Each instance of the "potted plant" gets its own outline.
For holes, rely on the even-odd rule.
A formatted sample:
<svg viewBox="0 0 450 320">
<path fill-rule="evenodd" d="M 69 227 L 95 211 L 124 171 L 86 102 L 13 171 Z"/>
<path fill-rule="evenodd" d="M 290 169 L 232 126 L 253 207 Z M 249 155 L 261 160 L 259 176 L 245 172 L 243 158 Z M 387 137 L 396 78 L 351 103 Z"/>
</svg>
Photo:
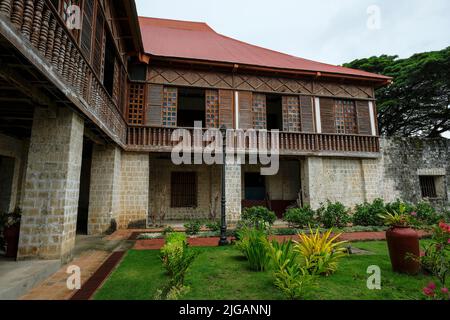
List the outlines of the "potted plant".
<svg viewBox="0 0 450 320">
<path fill-rule="evenodd" d="M 419 236 L 414 227 L 416 224 L 414 217 L 414 213 L 410 214 L 407 211 L 407 206 L 402 203 L 397 209 L 380 216 L 389 228 L 386 233 L 386 237 L 388 245 L 391 262 L 394 272 L 403 273 L 414 275 L 418 274 L 420 270 L 420 264 L 417 259 L 420 257 L 420 249 Z"/>
<path fill-rule="evenodd" d="M 2 227 L 4 241 L 6 245 L 6 258 L 17 258 L 20 229 L 21 213 L 20 209 L 16 209 L 13 213 L 2 214 L 0 222 L 1 222 L 0 226 Z"/>
</svg>

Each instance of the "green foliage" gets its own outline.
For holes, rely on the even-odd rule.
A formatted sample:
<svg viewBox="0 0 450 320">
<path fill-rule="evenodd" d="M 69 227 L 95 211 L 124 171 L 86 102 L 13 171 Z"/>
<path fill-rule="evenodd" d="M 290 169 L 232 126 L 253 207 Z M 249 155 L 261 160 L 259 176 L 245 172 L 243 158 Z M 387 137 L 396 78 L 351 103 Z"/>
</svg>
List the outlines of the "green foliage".
<svg viewBox="0 0 450 320">
<path fill-rule="evenodd" d="M 272 264 L 275 270 L 280 270 L 287 266 L 287 267 L 291 267 L 297 265 L 299 261 L 298 260 L 299 256 L 298 252 L 294 251 L 294 246 L 292 240 L 285 241 L 281 243 L 275 240 L 269 244 L 268 249 Z"/>
<path fill-rule="evenodd" d="M 403 211 L 404 214 L 411 214 L 415 209 L 413 205 L 407 202 L 403 202 L 402 200 L 398 199 L 395 202 L 389 203 L 386 204 L 386 211 L 391 213 L 394 212 L 398 212 Z"/>
<path fill-rule="evenodd" d="M 353 224 L 359 226 L 383 226 L 383 221 L 380 217 L 380 215 L 386 212 L 384 201 L 381 199 L 376 199 L 371 204 L 367 202 L 361 205 L 356 205 L 355 212 L 353 216 Z"/>
<path fill-rule="evenodd" d="M 450 47 L 440 51 L 420 53 L 405 59 L 400 59 L 396 56 L 383 56 L 356 60 L 343 66 L 381 74 L 393 77 L 393 84 L 376 90 L 378 113 L 381 133 L 390 136 L 418 136 L 435 138 L 450 129 L 450 109 L 448 108 L 450 92 Z"/>
<path fill-rule="evenodd" d="M 174 228 L 170 226 L 166 226 L 168 227 L 165 227 L 163 231 L 163 235 L 167 235 L 167 234 L 175 232 Z"/>
<path fill-rule="evenodd" d="M 414 218 L 411 214 L 413 212 L 411 208 L 405 203 L 399 202 L 392 206 L 391 209 L 387 209 L 386 213 L 378 215 L 382 219 L 385 225 L 392 228 L 399 227 L 412 227 L 416 224 L 416 220 Z M 410 209 L 411 213 L 407 213 Z"/>
<path fill-rule="evenodd" d="M 239 231 L 239 237 L 240 241 L 236 242 L 236 247 L 239 249 L 249 262 L 251 269 L 255 271 L 265 271 L 269 264 L 270 260 L 268 249 L 268 243 L 269 243 L 267 235 L 265 231 L 260 229 L 254 228 L 244 228 Z"/>
<path fill-rule="evenodd" d="M 198 220 L 193 220 L 183 225 L 188 235 L 197 235 L 200 231 L 203 225 L 202 221 Z"/>
<path fill-rule="evenodd" d="M 314 219 L 315 213 L 308 204 L 302 208 L 294 208 L 287 210 L 283 218 L 286 222 L 288 222 L 290 226 L 295 226 L 293 227 L 300 228 L 307 227 L 314 224 Z"/>
<path fill-rule="evenodd" d="M 173 286 L 169 284 L 162 289 L 158 289 L 154 297 L 154 300 L 163 300 L 174 301 L 178 300 L 190 292 L 190 287 L 179 285 Z"/>
<path fill-rule="evenodd" d="M 190 250 L 189 250 L 185 234 L 179 233 L 173 233 L 166 235 L 166 242 L 160 251 L 160 255 L 162 263 L 171 279 L 169 286 L 183 286 L 186 272 L 196 257 L 196 253 Z"/>
<path fill-rule="evenodd" d="M 328 200 L 326 205 L 322 204 L 320 208 L 317 211 L 317 215 L 320 223 L 326 228 L 330 228 L 337 227 L 337 228 L 346 227 L 351 220 L 350 216 L 349 211 L 342 203 L 339 202 L 333 203 Z"/>
<path fill-rule="evenodd" d="M 264 228 L 268 225 L 269 226 L 273 225 L 277 218 L 274 212 L 271 211 L 265 207 L 258 206 L 258 207 L 247 208 L 243 210 L 242 216 L 242 220 L 247 223 L 256 228 Z"/>
<path fill-rule="evenodd" d="M 441 218 L 438 214 L 435 208 L 427 201 L 422 201 L 417 204 L 416 205 L 414 209 L 416 214 L 416 217 L 418 220 L 426 225 L 433 225 L 437 224 L 440 220 Z"/>
<path fill-rule="evenodd" d="M 291 300 L 298 300 L 303 298 L 305 293 L 311 289 L 314 285 L 314 276 L 310 275 L 306 270 L 297 266 L 287 266 L 279 270 L 275 271 L 274 275 L 275 279 L 274 283 L 276 287 L 280 289 L 287 298 Z"/>
<path fill-rule="evenodd" d="M 213 222 L 209 222 L 204 225 L 211 231 L 215 232 L 220 231 L 221 227 L 221 226 L 220 222 L 216 221 L 211 221 Z"/>
<path fill-rule="evenodd" d="M 295 243 L 295 250 L 300 253 L 303 264 L 303 266 L 308 273 L 312 275 L 330 275 L 337 271 L 338 265 L 338 261 L 345 256 L 347 250 L 343 245 L 347 242 L 343 241 L 338 242 L 337 239 L 342 235 L 340 234 L 332 236 L 332 229 L 322 234 L 319 228 L 315 232 L 311 229 L 309 235 L 305 234 L 299 234 L 300 241 Z"/>
</svg>

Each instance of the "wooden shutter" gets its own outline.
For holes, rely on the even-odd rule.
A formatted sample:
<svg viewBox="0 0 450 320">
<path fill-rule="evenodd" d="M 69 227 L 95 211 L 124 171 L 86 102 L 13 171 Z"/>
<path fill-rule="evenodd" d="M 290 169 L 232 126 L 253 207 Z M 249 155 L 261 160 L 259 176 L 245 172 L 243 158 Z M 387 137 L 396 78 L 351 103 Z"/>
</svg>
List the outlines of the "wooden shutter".
<svg viewBox="0 0 450 320">
<path fill-rule="evenodd" d="M 250 92 L 246 92 L 242 91 L 240 92 L 239 93 L 239 128 L 244 130 L 251 129 L 253 128 L 253 124 L 252 101 L 252 93 Z"/>
<path fill-rule="evenodd" d="M 144 84 L 130 84 L 128 92 L 129 99 L 128 110 L 127 115 L 128 113 L 128 123 L 134 125 L 140 125 L 144 124 L 144 120 L 145 112 L 144 114 L 145 98 L 145 88 Z"/>
<path fill-rule="evenodd" d="M 207 90 L 205 91 L 206 113 L 206 128 L 219 128 L 220 124 L 219 117 L 219 92 L 216 90 Z"/>
<path fill-rule="evenodd" d="M 234 128 L 233 123 L 234 125 L 233 116 L 234 112 L 233 111 L 233 91 L 231 90 L 219 90 L 219 112 L 220 126 L 225 125 L 227 129 L 231 129 Z"/>
<path fill-rule="evenodd" d="M 300 115 L 300 111 L 299 96 L 283 96 L 282 99 L 283 126 L 283 131 L 288 132 L 300 132 L 301 130 Z"/>
<path fill-rule="evenodd" d="M 177 127 L 177 119 L 178 97 L 178 89 L 174 87 L 163 87 L 162 120 L 162 127 Z"/>
<path fill-rule="evenodd" d="M 336 133 L 335 124 L 334 103 L 334 99 L 328 98 L 320 98 L 320 110 L 321 116 L 322 132 L 325 133 Z"/>
<path fill-rule="evenodd" d="M 262 94 L 253 94 L 253 107 L 252 105 L 253 111 L 253 128 L 259 130 L 267 129 L 267 110 L 266 95 Z"/>
<path fill-rule="evenodd" d="M 103 79 L 104 63 L 104 49 L 105 45 L 104 28 L 105 21 L 102 13 L 100 9 L 98 9 L 96 17 L 95 35 L 94 42 L 94 52 L 92 62 L 93 68 L 97 75 L 101 80 Z"/>
<path fill-rule="evenodd" d="M 91 54 L 92 40 L 93 23 L 94 7 L 94 0 L 84 0 L 83 17 L 81 36 L 81 49 L 86 58 L 90 61 Z"/>
<path fill-rule="evenodd" d="M 370 116 L 369 103 L 366 101 L 357 101 L 356 103 L 357 115 L 358 129 L 358 133 L 362 135 L 371 135 L 372 133 L 371 127 Z"/>
<path fill-rule="evenodd" d="M 147 103 L 146 118 L 146 124 L 149 126 L 154 126 L 158 127 L 162 126 L 162 114 L 163 92 L 163 85 L 156 85 L 150 84 L 152 85 L 148 85 L 147 91 L 148 91 Z"/>
<path fill-rule="evenodd" d="M 302 132 L 311 133 L 315 132 L 314 131 L 314 117 L 312 97 L 306 96 L 301 96 L 300 99 L 300 110 L 301 126 Z"/>
</svg>

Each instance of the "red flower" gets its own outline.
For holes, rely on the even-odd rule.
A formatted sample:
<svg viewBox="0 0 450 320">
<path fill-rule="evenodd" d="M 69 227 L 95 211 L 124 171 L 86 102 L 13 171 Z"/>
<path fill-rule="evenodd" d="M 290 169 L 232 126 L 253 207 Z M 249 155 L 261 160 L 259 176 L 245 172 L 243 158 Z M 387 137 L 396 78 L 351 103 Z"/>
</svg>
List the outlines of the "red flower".
<svg viewBox="0 0 450 320">
<path fill-rule="evenodd" d="M 427 287 L 429 289 L 433 290 L 433 292 L 436 288 L 436 286 L 434 282 L 430 282 Z"/>
<path fill-rule="evenodd" d="M 426 288 L 424 288 L 423 291 L 424 294 L 429 297 L 434 297 L 435 293 L 433 292 L 435 291 L 428 287 Z"/>
<path fill-rule="evenodd" d="M 442 294 L 448 294 L 449 293 L 449 289 L 444 287 L 444 288 L 441 289 Z"/>
</svg>

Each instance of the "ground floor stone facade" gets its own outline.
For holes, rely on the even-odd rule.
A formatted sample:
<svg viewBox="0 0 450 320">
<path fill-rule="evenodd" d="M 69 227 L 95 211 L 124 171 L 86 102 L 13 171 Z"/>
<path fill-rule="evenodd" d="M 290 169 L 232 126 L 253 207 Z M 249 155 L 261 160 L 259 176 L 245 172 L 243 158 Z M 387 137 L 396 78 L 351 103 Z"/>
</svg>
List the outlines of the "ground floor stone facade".
<svg viewBox="0 0 450 320">
<path fill-rule="evenodd" d="M 145 227 L 160 220 L 187 220 L 197 218 L 212 219 L 220 216 L 222 170 L 220 166 L 193 165 L 175 166 L 167 154 L 157 154 L 126 152 L 115 145 L 93 143 L 89 169 L 88 195 L 80 184 L 82 162 L 87 161 L 82 155 L 87 136 L 83 119 L 69 109 L 36 108 L 31 139 L 19 139 L 0 135 L 0 189 L 2 193 L 0 204 L 2 211 L 11 211 L 17 206 L 23 210 L 19 254 L 19 259 L 56 259 L 69 260 L 74 246 L 77 227 L 77 213 L 80 195 L 89 200 L 87 226 L 88 233 L 94 235 L 102 234 L 117 229 Z M 419 202 L 423 197 L 421 183 L 424 177 L 428 183 L 434 183 L 436 197 L 430 200 L 438 206 L 448 205 L 450 194 L 450 141 L 443 139 L 426 140 L 418 139 L 382 139 L 382 152 L 379 158 L 296 157 L 282 158 L 278 175 L 265 177 L 261 191 L 249 182 L 260 171 L 260 166 L 227 163 L 225 173 L 226 214 L 229 222 L 239 220 L 243 205 L 248 195 L 263 193 L 262 197 L 269 200 L 308 204 L 315 208 L 327 201 L 340 201 L 351 207 L 363 202 L 381 198 L 391 202 L 398 198 L 412 202 Z M 171 177 L 174 172 L 196 172 L 196 196 L 195 207 L 173 207 L 171 200 Z"/>
</svg>

